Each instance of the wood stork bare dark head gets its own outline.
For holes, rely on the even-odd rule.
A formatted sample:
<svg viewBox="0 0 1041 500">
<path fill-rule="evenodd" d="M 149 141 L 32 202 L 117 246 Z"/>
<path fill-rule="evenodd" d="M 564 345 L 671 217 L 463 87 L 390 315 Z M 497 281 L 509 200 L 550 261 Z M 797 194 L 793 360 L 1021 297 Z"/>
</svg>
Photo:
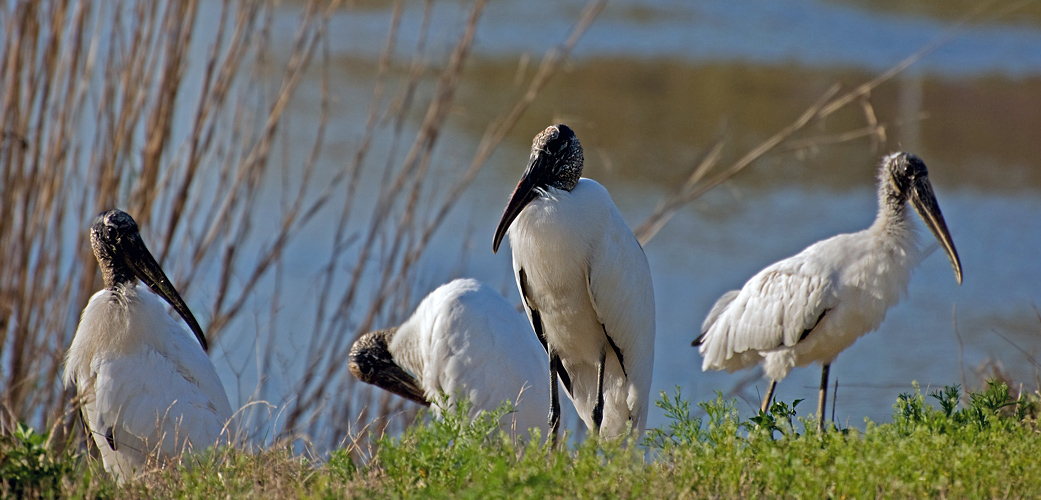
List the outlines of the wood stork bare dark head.
<svg viewBox="0 0 1041 500">
<path fill-rule="evenodd" d="M 90 230 L 92 248 L 102 271 L 105 287 L 116 291 L 119 287 L 132 286 L 138 278 L 174 308 L 185 321 L 197 338 L 204 350 L 208 350 L 208 343 L 201 327 L 179 294 L 143 242 L 136 221 L 128 214 L 116 208 L 99 214 L 95 219 Z"/>
<path fill-rule="evenodd" d="M 389 349 L 390 342 L 398 328 L 390 328 L 371 332 L 362 336 L 353 344 L 349 357 L 349 363 L 348 368 L 353 375 L 363 382 L 375 385 L 393 393 L 428 407 L 430 403 L 427 399 L 419 381 L 396 363 Z"/>
<path fill-rule="evenodd" d="M 520 212 L 547 187 L 551 187 L 567 191 L 573 190 L 581 177 L 583 166 L 583 150 L 573 131 L 564 124 L 556 124 L 548 127 L 534 138 L 528 165 L 507 206 L 495 232 L 492 252 L 496 252 L 509 227 Z"/>
<path fill-rule="evenodd" d="M 880 183 L 885 203 L 895 210 L 901 210 L 905 203 L 909 201 L 931 232 L 943 247 L 954 269 L 957 281 L 960 285 L 962 281 L 962 272 L 960 260 L 929 180 L 926 166 L 922 160 L 914 154 L 901 152 L 892 154 L 884 158 L 880 174 Z"/>
</svg>

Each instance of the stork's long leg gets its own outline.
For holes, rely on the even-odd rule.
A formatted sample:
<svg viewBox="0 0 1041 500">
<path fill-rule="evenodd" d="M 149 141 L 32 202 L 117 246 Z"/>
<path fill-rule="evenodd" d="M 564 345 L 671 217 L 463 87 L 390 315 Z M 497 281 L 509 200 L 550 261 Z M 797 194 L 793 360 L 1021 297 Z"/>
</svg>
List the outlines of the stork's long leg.
<svg viewBox="0 0 1041 500">
<path fill-rule="evenodd" d="M 824 428 L 826 402 L 827 396 L 827 385 L 830 368 L 830 363 L 828 363 L 823 365 L 822 370 L 821 383 L 819 397 L 818 414 L 819 418 L 818 427 L 818 431 L 823 432 Z"/>
<path fill-rule="evenodd" d="M 597 391 L 597 402 L 592 411 L 592 417 L 594 424 L 595 435 L 599 436 L 603 418 L 604 402 L 604 376 L 606 360 L 606 351 L 602 349 L 597 369 L 598 374 Z"/>
<path fill-rule="evenodd" d="M 767 393 L 762 403 L 761 410 L 764 414 L 768 411 L 775 389 L 777 382 L 776 380 L 772 380 Z"/>
<path fill-rule="evenodd" d="M 560 417 L 560 407 L 558 389 L 557 374 L 560 367 L 560 358 L 552 347 L 547 344 L 547 349 L 549 353 L 550 383 L 550 409 L 548 418 L 548 422 L 550 427 L 551 441 L 552 448 L 556 448 L 558 440 Z"/>
</svg>

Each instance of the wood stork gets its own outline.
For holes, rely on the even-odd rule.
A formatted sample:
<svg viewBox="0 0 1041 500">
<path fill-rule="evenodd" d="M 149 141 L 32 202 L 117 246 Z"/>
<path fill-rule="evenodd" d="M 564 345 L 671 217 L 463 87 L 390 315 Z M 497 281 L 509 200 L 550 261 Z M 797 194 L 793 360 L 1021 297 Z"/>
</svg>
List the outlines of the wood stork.
<svg viewBox="0 0 1041 500">
<path fill-rule="evenodd" d="M 561 124 L 550 126 L 534 138 L 529 161 L 494 234 L 493 251 L 497 251 L 504 235 L 509 234 L 515 273 L 525 308 L 536 333 L 549 355 L 551 402 L 549 419 L 554 442 L 559 428 L 560 408 L 556 382 L 558 375 L 586 426 L 600 437 L 622 436 L 629 421 L 637 434 L 645 428 L 653 364 L 655 328 L 654 298 L 650 272 L 644 252 L 602 185 L 582 177 L 583 157 L 581 145 L 571 129 Z"/>
<path fill-rule="evenodd" d="M 64 382 L 76 390 L 85 427 L 100 451 L 105 468 L 120 481 L 125 481 L 148 463 L 164 464 L 184 453 L 216 445 L 227 438 L 227 424 L 232 415 L 227 394 L 205 352 L 207 345 L 202 329 L 143 242 L 136 223 L 131 216 L 119 210 L 111 210 L 98 215 L 91 228 L 91 244 L 102 273 L 105 288 L 93 295 L 83 313 L 66 359 Z M 160 296 L 178 312 L 191 329 L 191 334 L 168 314 Z"/>
<path fill-rule="evenodd" d="M 879 210 L 876 220 L 868 229 L 855 233 L 838 235 L 810 246 L 800 253 L 767 267 L 751 278 L 742 289 L 728 292 L 717 301 L 704 321 L 701 334 L 694 342 L 703 357 L 703 369 L 736 371 L 761 363 L 771 384 L 762 404 L 762 412 L 767 410 L 777 382 L 785 377 L 792 368 L 816 361 L 823 365 L 818 409 L 819 429 L 823 430 L 826 389 L 830 365 L 837 355 L 863 335 L 878 328 L 886 313 L 906 292 L 912 270 L 923 257 L 908 206 L 909 202 L 944 248 L 953 266 L 958 284 L 962 281 L 961 263 L 928 179 L 926 166 L 917 156 L 907 153 L 895 153 L 883 158 L 878 171 Z"/>
<path fill-rule="evenodd" d="M 544 381 L 549 364 L 526 319 L 498 293 L 472 279 L 457 279 L 438 288 L 424 298 L 410 318 L 398 327 L 366 333 L 355 342 L 349 356 L 349 370 L 359 379 L 426 406 L 433 402 L 436 415 L 462 398 L 468 399 L 472 405 L 470 415 L 497 409 L 504 401 L 513 402 L 516 411 L 504 416 L 499 425 L 508 432 L 538 428 L 545 434 L 546 426 L 542 411 L 549 402 L 548 386 Z"/>
</svg>

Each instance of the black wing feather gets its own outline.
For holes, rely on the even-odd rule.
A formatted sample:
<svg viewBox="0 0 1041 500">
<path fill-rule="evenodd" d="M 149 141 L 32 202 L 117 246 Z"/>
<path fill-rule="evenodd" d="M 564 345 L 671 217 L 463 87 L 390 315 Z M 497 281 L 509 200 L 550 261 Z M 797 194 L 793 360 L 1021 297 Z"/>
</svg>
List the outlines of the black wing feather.
<svg viewBox="0 0 1041 500">
<path fill-rule="evenodd" d="M 518 272 L 519 280 L 524 301 L 531 314 L 531 321 L 537 337 L 544 348 L 548 351 L 547 341 L 539 312 L 530 299 L 531 295 L 525 271 L 522 267 Z M 571 379 L 569 374 L 562 363 L 558 366 L 557 375 L 569 395 L 573 396 Z"/>
</svg>

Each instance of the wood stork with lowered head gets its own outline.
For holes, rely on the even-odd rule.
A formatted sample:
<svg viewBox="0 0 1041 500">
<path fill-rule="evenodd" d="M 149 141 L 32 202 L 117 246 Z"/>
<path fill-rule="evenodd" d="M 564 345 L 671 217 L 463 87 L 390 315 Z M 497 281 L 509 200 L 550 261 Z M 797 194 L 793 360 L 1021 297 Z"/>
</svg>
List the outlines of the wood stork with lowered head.
<svg viewBox="0 0 1041 500">
<path fill-rule="evenodd" d="M 366 333 L 355 342 L 349 356 L 349 370 L 359 379 L 426 406 L 435 403 L 435 414 L 451 407 L 461 398 L 469 399 L 471 417 L 482 411 L 494 411 L 505 401 L 511 401 L 516 411 L 503 416 L 499 426 L 515 435 L 532 428 L 539 428 L 545 435 L 546 423 L 542 412 L 549 401 L 549 387 L 544 381 L 549 364 L 526 319 L 498 293 L 472 279 L 457 279 L 436 289 L 423 299 L 411 317 L 398 327 Z"/>
<path fill-rule="evenodd" d="M 739 370 L 761 363 L 771 384 L 762 404 L 762 412 L 767 410 L 777 382 L 785 377 L 792 368 L 816 361 L 823 365 L 818 409 L 819 429 L 823 430 L 826 389 L 830 365 L 837 355 L 862 336 L 878 328 L 886 313 L 906 292 L 912 270 L 923 257 L 908 204 L 914 208 L 947 253 L 959 284 L 962 280 L 961 263 L 928 179 L 926 166 L 917 156 L 907 153 L 895 153 L 883 158 L 878 171 L 879 212 L 875 221 L 868 229 L 855 233 L 838 235 L 814 244 L 798 254 L 767 267 L 751 278 L 742 289 L 728 292 L 717 301 L 704 321 L 701 334 L 694 342 L 703 357 L 703 370 Z"/>
<path fill-rule="evenodd" d="M 571 129 L 561 124 L 548 127 L 534 138 L 528 165 L 506 208 L 494 235 L 493 251 L 497 251 L 502 239 L 508 232 L 516 278 L 527 314 L 549 357 L 551 403 L 549 419 L 554 442 L 559 428 L 558 375 L 586 426 L 600 437 L 622 436 L 630 422 L 635 432 L 641 433 L 646 423 L 654 354 L 655 320 L 653 288 L 648 264 L 642 248 L 601 184 L 582 177 L 583 157 L 581 145 Z"/>
<path fill-rule="evenodd" d="M 199 451 L 226 441 L 232 411 L 223 386 L 206 354 L 207 342 L 201 327 L 144 244 L 134 218 L 119 210 L 110 210 L 97 216 L 90 230 L 91 244 L 101 270 L 105 288 L 93 295 L 83 313 L 66 359 L 64 383 L 76 389 L 85 428 L 99 449 L 106 470 L 122 482 L 151 463 L 164 464 L 186 452 Z M 191 329 L 191 333 L 169 315 L 160 297 L 166 300 L 181 316 Z"/>
</svg>

